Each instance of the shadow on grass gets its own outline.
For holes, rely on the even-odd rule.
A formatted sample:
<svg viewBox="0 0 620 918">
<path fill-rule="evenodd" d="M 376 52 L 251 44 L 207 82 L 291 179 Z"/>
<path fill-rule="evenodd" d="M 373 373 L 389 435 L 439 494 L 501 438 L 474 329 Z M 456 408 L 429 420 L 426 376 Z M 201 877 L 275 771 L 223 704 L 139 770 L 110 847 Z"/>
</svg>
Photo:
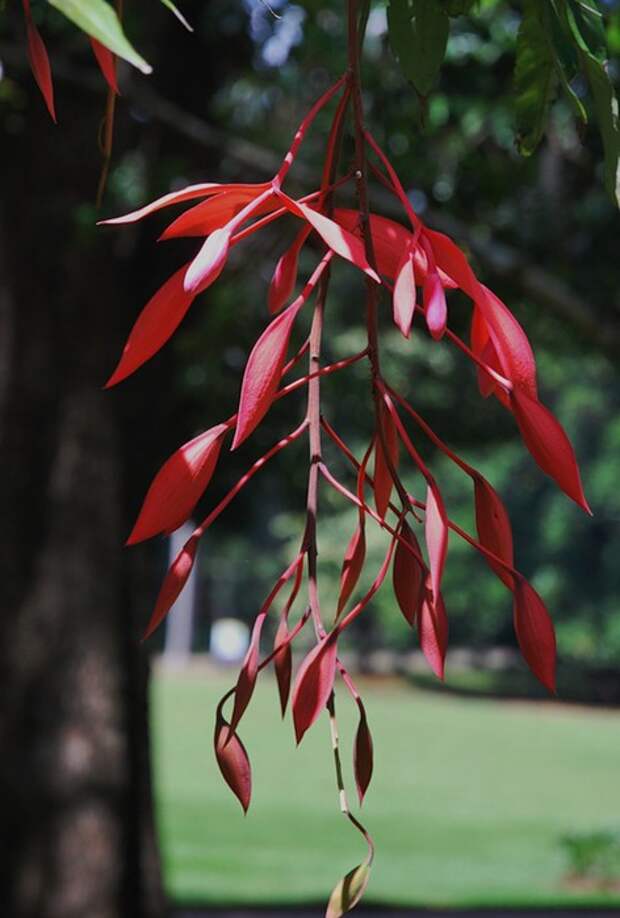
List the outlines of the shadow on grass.
<svg viewBox="0 0 620 918">
<path fill-rule="evenodd" d="M 513 908 L 483 907 L 458 909 L 393 907 L 378 905 L 359 906 L 350 914 L 359 918 L 416 918 L 478 918 L 611 918 L 620 914 L 616 906 L 594 908 L 588 905 L 581 907 L 565 907 Z M 239 907 L 176 905 L 170 912 L 170 918 L 265 918 L 272 915 L 276 918 L 322 918 L 325 914 L 325 903 L 313 905 L 279 905 L 275 906 Z"/>
</svg>

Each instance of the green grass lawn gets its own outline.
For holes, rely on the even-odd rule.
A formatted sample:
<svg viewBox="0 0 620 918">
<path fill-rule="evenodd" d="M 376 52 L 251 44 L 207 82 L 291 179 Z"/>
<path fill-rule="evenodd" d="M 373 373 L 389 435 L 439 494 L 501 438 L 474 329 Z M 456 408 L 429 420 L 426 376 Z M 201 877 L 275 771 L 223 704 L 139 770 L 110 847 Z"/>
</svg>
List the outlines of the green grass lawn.
<svg viewBox="0 0 620 918">
<path fill-rule="evenodd" d="M 375 773 L 361 817 L 375 837 L 377 853 L 367 899 L 395 904 L 462 905 L 485 904 L 620 903 L 620 895 L 575 893 L 562 883 L 565 866 L 558 840 L 565 832 L 620 826 L 620 718 L 613 712 L 554 704 L 476 700 L 423 692 L 396 682 L 363 684 L 375 746 Z M 159 673 L 153 681 L 152 700 L 157 804 L 168 892 L 174 900 L 232 903 L 274 903 L 324 900 L 339 877 L 361 860 L 365 849 L 358 835 L 339 814 L 327 721 L 319 721 L 296 749 L 290 719 L 280 722 L 275 685 L 268 677 L 259 686 L 239 731 L 253 760 L 253 801 L 247 818 L 221 778 L 211 748 L 215 702 L 234 678 L 194 672 L 183 675 Z M 355 725 L 354 710 L 342 693 L 339 708 L 344 759 L 351 785 L 350 746 Z"/>
</svg>

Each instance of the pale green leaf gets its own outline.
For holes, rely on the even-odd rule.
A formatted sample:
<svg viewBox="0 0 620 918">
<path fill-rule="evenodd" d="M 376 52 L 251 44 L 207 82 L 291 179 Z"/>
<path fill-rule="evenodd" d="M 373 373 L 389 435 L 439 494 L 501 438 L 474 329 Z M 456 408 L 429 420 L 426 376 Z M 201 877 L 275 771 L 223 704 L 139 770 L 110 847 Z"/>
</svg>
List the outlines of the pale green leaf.
<svg viewBox="0 0 620 918">
<path fill-rule="evenodd" d="M 127 61 L 145 74 L 151 73 L 153 68 L 140 56 L 127 39 L 116 13 L 112 6 L 104 0 L 48 0 L 51 4 L 88 35 L 93 37 L 119 57 Z"/>
<path fill-rule="evenodd" d="M 346 912 L 354 908 L 363 896 L 368 883 L 370 872 L 370 865 L 366 861 L 349 872 L 339 882 L 331 894 L 326 911 L 326 918 L 340 918 Z"/>
<path fill-rule="evenodd" d="M 161 3 L 175 15 L 175 16 L 188 31 L 193 32 L 193 28 L 174 3 L 170 0 L 160 0 Z"/>
</svg>

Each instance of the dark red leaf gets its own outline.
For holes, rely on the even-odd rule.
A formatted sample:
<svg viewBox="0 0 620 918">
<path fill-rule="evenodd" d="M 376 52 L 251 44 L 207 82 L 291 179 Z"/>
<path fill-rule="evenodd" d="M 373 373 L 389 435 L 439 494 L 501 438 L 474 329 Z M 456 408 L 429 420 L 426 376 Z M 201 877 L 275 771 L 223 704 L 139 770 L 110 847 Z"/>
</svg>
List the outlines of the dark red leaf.
<svg viewBox="0 0 620 918">
<path fill-rule="evenodd" d="M 336 615 L 340 615 L 357 583 L 364 563 L 366 550 L 365 534 L 363 526 L 357 525 L 345 552 L 340 581 L 340 588 Z"/>
<path fill-rule="evenodd" d="M 418 628 L 420 645 L 426 659 L 434 673 L 443 681 L 448 638 L 448 622 L 443 598 L 440 592 L 436 602 L 433 601 L 432 593 L 427 582 L 427 588 L 418 618 Z"/>
<path fill-rule="evenodd" d="M 242 382 L 236 430 L 232 448 L 237 448 L 253 431 L 270 408 L 277 390 L 284 365 L 292 327 L 303 301 L 296 301 L 271 322 L 256 342 L 247 361 Z"/>
<path fill-rule="evenodd" d="M 393 487 L 393 478 L 385 455 L 383 446 L 378 435 L 375 441 L 374 457 L 374 489 L 375 505 L 379 516 L 384 519 L 387 511 Z M 382 408 L 382 426 L 385 443 L 392 466 L 397 469 L 399 460 L 398 443 L 398 436 L 396 427 L 390 413 Z"/>
<path fill-rule="evenodd" d="M 440 587 L 448 546 L 448 533 L 447 516 L 441 495 L 436 485 L 429 482 L 427 488 L 425 522 L 425 535 L 430 567 L 433 596 L 437 598 L 440 594 Z"/>
<path fill-rule="evenodd" d="M 297 743 L 299 743 L 307 730 L 314 722 L 325 707 L 333 687 L 336 666 L 337 640 L 333 637 L 327 637 L 306 656 L 299 669 L 293 690 L 292 706 L 294 725 Z"/>
<path fill-rule="evenodd" d="M 250 643 L 239 674 L 235 689 L 233 713 L 231 719 L 231 730 L 235 731 L 251 699 L 255 687 L 258 670 L 260 637 L 266 616 L 266 612 L 261 612 L 256 618 L 252 632 Z"/>
<path fill-rule="evenodd" d="M 114 372 L 106 384 L 106 388 L 113 386 L 127 377 L 158 352 L 174 333 L 187 312 L 194 298 L 192 294 L 186 293 L 182 285 L 187 266 L 184 266 L 173 275 L 153 296 L 141 312 L 131 331 L 124 348 L 122 356 Z"/>
<path fill-rule="evenodd" d="M 434 272 L 428 272 L 423 288 L 424 298 L 425 314 L 427 326 L 432 337 L 436 340 L 440 340 L 443 336 L 445 332 L 447 323 L 447 307 L 445 293 L 439 275 Z"/>
<path fill-rule="evenodd" d="M 524 658 L 534 674 L 549 691 L 554 693 L 556 688 L 555 680 L 556 644 L 553 623 L 541 598 L 531 585 L 523 578 L 516 578 L 514 593 L 514 625 L 520 648 Z"/>
<path fill-rule="evenodd" d="M 183 285 L 185 292 L 195 295 L 207 289 L 217 278 L 223 269 L 227 260 L 230 246 L 231 235 L 230 226 L 226 225 L 213 231 L 207 238 L 198 253 L 189 265 L 185 274 Z"/>
<path fill-rule="evenodd" d="M 361 707 L 354 748 L 354 771 L 359 800 L 362 803 L 372 777 L 373 769 L 373 744 L 364 709 Z"/>
<path fill-rule="evenodd" d="M 274 658 L 274 665 L 278 687 L 282 716 L 285 714 L 290 690 L 292 667 L 292 655 L 290 643 L 286 643 L 276 654 Z M 288 638 L 289 632 L 287 618 L 283 613 L 279 623 L 274 642 L 274 649 L 282 643 Z"/>
<path fill-rule="evenodd" d="M 228 429 L 228 425 L 220 424 L 206 431 L 184 445 L 171 456 L 159 470 L 148 491 L 141 510 L 127 544 L 134 544 L 162 532 L 172 532 L 189 518 L 197 502 L 208 485 L 216 465 L 224 435 Z"/>
<path fill-rule="evenodd" d="M 43 97 L 52 120 L 56 123 L 56 119 L 54 99 L 54 93 L 50 63 L 45 44 L 31 16 L 29 0 L 23 0 L 23 7 L 26 22 L 29 60 L 33 75 Z"/>
<path fill-rule="evenodd" d="M 96 39 L 90 36 L 90 41 L 93 52 L 102 73 L 107 83 L 114 93 L 119 94 L 116 71 L 116 56 Z"/>
<path fill-rule="evenodd" d="M 155 608 L 143 637 L 143 641 L 147 639 L 156 629 L 166 616 L 180 594 L 188 579 L 194 565 L 199 541 L 199 536 L 192 535 L 183 547 L 173 562 L 167 573 L 156 601 Z"/>
<path fill-rule="evenodd" d="M 577 462 L 573 448 L 564 430 L 556 418 L 542 403 L 529 397 L 525 392 L 515 388 L 511 394 L 511 406 L 525 444 L 540 468 L 556 481 L 559 487 L 582 508 L 587 512 L 591 512 L 584 494 Z"/>
<path fill-rule="evenodd" d="M 399 541 L 396 546 L 393 567 L 393 586 L 399 607 L 403 615 L 410 625 L 414 625 L 419 612 L 424 593 L 425 572 L 424 568 L 420 563 L 404 545 Z M 400 532 L 401 537 L 416 550 L 421 558 L 420 546 L 414 534 L 406 522 L 403 522 Z"/>
<path fill-rule="evenodd" d="M 513 567 L 514 563 L 512 531 L 509 516 L 498 494 L 486 479 L 479 474 L 474 479 L 476 523 L 479 541 L 487 549 Z M 488 564 L 509 589 L 513 590 L 513 576 L 499 564 L 485 556 Z"/>
<path fill-rule="evenodd" d="M 294 291 L 297 278 L 299 253 L 311 229 L 305 227 L 297 236 L 292 244 L 278 261 L 270 284 L 268 296 L 268 307 L 271 314 L 276 314 L 286 303 Z"/>
<path fill-rule="evenodd" d="M 214 741 L 215 754 L 221 772 L 226 782 L 238 799 L 245 813 L 250 803 L 252 786 L 250 761 L 246 750 L 243 744 L 236 734 L 230 734 L 230 727 L 222 717 L 218 715 L 215 728 Z"/>
<path fill-rule="evenodd" d="M 416 304 L 416 289 L 413 254 L 407 251 L 398 269 L 393 290 L 393 320 L 405 338 L 409 337 Z"/>
</svg>

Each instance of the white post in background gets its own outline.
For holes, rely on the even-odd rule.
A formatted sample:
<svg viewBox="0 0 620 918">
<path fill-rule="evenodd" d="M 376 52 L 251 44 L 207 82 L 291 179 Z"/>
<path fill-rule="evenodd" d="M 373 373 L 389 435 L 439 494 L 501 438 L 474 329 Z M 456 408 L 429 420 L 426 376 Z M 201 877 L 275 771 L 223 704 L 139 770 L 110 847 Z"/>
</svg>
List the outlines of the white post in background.
<svg viewBox="0 0 620 918">
<path fill-rule="evenodd" d="M 166 618 L 165 635 L 162 663 L 167 667 L 182 668 L 189 663 L 192 650 L 198 564 L 196 562 L 183 590 L 170 610 Z M 169 537 L 169 565 L 171 564 L 193 532 L 194 528 L 190 523 L 186 523 Z"/>
</svg>

